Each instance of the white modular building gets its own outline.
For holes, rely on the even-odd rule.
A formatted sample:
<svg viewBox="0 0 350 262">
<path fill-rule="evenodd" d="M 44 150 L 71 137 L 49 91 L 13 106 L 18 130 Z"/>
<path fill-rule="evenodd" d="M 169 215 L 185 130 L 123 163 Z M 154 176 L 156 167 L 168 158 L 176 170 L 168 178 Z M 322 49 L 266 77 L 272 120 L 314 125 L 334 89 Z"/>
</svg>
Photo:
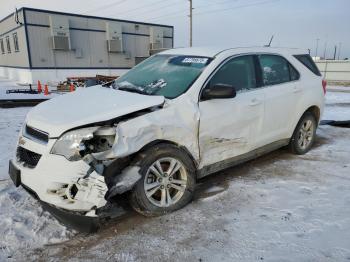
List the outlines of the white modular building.
<svg viewBox="0 0 350 262">
<path fill-rule="evenodd" d="M 0 20 L 0 77 L 5 77 L 24 84 L 35 83 L 39 80 L 43 82 L 65 80 L 66 77 L 79 76 L 112 75 L 119 76 L 139 62 L 160 50 L 172 48 L 174 41 L 174 30 L 173 26 L 99 17 L 43 10 L 24 7 Z"/>
</svg>

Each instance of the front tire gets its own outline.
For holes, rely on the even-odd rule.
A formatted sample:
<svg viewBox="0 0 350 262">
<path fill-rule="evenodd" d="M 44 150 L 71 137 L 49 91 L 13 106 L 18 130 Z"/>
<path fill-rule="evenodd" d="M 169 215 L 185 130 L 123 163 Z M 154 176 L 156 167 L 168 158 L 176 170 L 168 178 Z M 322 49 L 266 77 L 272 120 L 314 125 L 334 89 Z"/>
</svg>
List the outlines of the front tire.
<svg viewBox="0 0 350 262">
<path fill-rule="evenodd" d="M 316 132 L 317 124 L 315 116 L 311 113 L 310 112 L 306 112 L 299 121 L 297 126 L 290 141 L 289 147 L 292 153 L 294 153 L 300 155 L 307 153 L 312 147 L 313 144 L 316 136 Z"/>
<path fill-rule="evenodd" d="M 168 144 L 159 144 L 141 154 L 140 171 L 142 177 L 137 183 L 131 193 L 131 206 L 138 212 L 147 216 L 156 216 L 177 210 L 181 208 L 191 201 L 195 185 L 195 168 L 192 161 L 185 151 L 174 145 Z"/>
</svg>

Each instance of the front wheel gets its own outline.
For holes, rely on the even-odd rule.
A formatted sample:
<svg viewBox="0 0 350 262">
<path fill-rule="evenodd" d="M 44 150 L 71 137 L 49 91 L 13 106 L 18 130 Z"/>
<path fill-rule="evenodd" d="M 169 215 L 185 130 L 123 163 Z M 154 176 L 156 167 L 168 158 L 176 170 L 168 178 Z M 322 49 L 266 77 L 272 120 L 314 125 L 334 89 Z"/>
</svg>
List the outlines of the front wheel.
<svg viewBox="0 0 350 262">
<path fill-rule="evenodd" d="M 306 112 L 302 117 L 299 122 L 294 132 L 290 142 L 289 146 L 292 152 L 299 155 L 307 153 L 311 148 L 314 142 L 316 135 L 316 131 L 317 125 L 316 120 L 313 114 L 309 112 Z"/>
<path fill-rule="evenodd" d="M 136 211 L 144 215 L 151 216 L 155 216 L 174 211 L 183 207 L 192 199 L 195 183 L 195 170 L 192 162 L 188 155 L 176 146 L 164 144 L 158 145 L 143 153 L 143 158 L 140 162 L 140 173 L 143 177 L 138 181 L 131 194 L 131 204 Z"/>
</svg>

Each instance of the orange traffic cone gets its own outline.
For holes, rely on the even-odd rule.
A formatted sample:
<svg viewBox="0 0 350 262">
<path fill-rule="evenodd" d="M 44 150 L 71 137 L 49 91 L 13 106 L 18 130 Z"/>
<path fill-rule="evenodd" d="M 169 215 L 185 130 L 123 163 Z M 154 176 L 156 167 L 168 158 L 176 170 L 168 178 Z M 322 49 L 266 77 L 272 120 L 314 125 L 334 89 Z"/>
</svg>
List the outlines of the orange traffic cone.
<svg viewBox="0 0 350 262">
<path fill-rule="evenodd" d="M 40 82 L 38 79 L 37 89 L 38 87 L 38 93 L 42 93 L 42 87 Z"/>
<path fill-rule="evenodd" d="M 76 91 L 75 90 L 73 83 L 71 83 L 70 86 L 70 92 Z"/>
<path fill-rule="evenodd" d="M 47 83 L 45 86 L 44 93 L 45 96 L 49 95 L 48 87 Z"/>
</svg>

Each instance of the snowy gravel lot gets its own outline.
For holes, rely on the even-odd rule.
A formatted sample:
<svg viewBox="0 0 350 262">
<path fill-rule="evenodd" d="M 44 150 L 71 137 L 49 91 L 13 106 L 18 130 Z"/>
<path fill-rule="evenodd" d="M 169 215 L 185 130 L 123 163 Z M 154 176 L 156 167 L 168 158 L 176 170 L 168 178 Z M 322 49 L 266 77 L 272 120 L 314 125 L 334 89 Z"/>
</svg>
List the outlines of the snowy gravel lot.
<svg viewBox="0 0 350 262">
<path fill-rule="evenodd" d="M 97 260 L 110 261 L 282 261 L 350 261 L 350 129 L 325 126 L 319 127 L 317 142 L 313 150 L 303 156 L 290 155 L 284 148 L 255 160 L 201 180 L 196 192 L 195 200 L 185 208 L 174 213 L 159 218 L 146 218 L 131 212 L 124 218 L 112 222 L 97 233 L 92 235 L 81 234 L 67 229 L 42 210 L 39 204 L 22 189 L 16 189 L 8 179 L 7 170 L 7 163 L 13 152 L 19 130 L 29 108 L 17 108 L 13 109 L 0 109 L 0 235 L 0 261 L 25 261 L 52 260 L 93 261 Z M 328 92 L 327 103 L 324 119 L 346 120 L 350 118 L 350 93 Z"/>
</svg>

